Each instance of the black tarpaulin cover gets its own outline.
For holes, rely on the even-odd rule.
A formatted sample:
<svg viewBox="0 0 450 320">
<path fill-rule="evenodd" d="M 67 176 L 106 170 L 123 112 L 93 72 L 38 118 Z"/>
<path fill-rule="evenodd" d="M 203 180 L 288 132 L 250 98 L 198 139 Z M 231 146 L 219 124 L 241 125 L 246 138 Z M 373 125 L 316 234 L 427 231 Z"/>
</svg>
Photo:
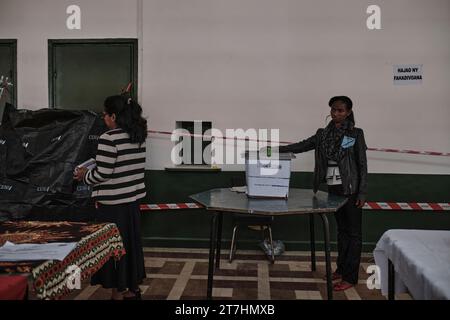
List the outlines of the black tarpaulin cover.
<svg viewBox="0 0 450 320">
<path fill-rule="evenodd" d="M 0 218 L 20 219 L 24 218 L 42 220 L 66 220 L 79 221 L 89 219 L 89 213 L 93 210 L 93 205 L 90 199 L 91 189 L 82 183 L 73 180 L 73 171 L 76 165 L 90 158 L 95 158 L 98 136 L 107 130 L 100 116 L 90 111 L 79 111 L 52 109 L 43 109 L 35 111 L 25 110 L 7 109 L 0 130 Z"/>
</svg>

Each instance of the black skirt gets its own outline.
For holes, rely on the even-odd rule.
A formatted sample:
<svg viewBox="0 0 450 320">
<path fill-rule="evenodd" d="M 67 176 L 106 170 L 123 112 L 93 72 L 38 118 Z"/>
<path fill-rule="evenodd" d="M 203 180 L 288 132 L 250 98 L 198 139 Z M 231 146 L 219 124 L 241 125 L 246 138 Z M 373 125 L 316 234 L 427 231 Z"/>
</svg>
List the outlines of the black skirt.
<svg viewBox="0 0 450 320">
<path fill-rule="evenodd" d="M 91 277 L 91 285 L 96 285 L 100 284 L 103 288 L 117 288 L 119 292 L 128 289 L 135 292 L 146 276 L 145 271 L 144 256 L 142 246 L 141 234 L 140 211 L 138 202 L 114 205 L 105 205 L 99 204 L 96 213 L 95 222 L 110 222 L 116 224 L 120 232 L 126 253 L 118 262 L 112 258 L 100 269 Z"/>
</svg>

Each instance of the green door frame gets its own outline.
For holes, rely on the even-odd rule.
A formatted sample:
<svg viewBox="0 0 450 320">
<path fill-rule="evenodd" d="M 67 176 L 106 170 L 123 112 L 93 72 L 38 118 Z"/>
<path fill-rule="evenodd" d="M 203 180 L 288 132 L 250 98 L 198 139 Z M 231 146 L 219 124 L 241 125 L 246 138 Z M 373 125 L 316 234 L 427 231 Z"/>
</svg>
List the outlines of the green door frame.
<svg viewBox="0 0 450 320">
<path fill-rule="evenodd" d="M 13 74 L 5 75 L 6 76 L 10 77 L 8 78 L 13 78 L 14 80 L 12 91 L 11 102 L 13 106 L 17 107 L 17 53 L 17 39 L 0 39 L 0 45 L 6 45 L 10 47 L 12 51 L 11 62 L 11 73 Z"/>
<path fill-rule="evenodd" d="M 89 46 L 93 44 L 103 44 L 120 45 L 127 44 L 131 46 L 132 54 L 131 53 L 132 77 L 133 84 L 132 89 L 132 96 L 137 100 L 138 70 L 138 40 L 130 38 L 116 38 L 112 39 L 48 39 L 48 59 L 49 103 L 49 108 L 54 108 L 55 96 L 54 98 L 55 90 L 55 82 L 54 76 L 56 63 L 55 50 L 58 46 L 72 45 L 76 44 L 84 46 Z"/>
</svg>

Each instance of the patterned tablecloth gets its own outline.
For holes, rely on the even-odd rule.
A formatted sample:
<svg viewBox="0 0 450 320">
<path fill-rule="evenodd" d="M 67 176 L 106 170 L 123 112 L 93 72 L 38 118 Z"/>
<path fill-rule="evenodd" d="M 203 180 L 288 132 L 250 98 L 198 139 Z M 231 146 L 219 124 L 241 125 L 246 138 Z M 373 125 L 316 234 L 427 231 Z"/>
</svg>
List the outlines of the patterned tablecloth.
<svg viewBox="0 0 450 320">
<path fill-rule="evenodd" d="M 98 270 L 112 257 L 118 260 L 125 254 L 121 236 L 116 225 L 111 223 L 91 223 L 69 222 L 65 221 L 59 222 L 24 221 L 7 221 L 0 223 L 0 246 L 9 241 L 17 244 L 22 243 L 78 242 L 76 246 L 63 261 L 52 260 L 24 262 L 0 262 L 0 273 L 30 273 L 31 275 L 36 296 L 41 299 L 58 299 L 74 289 L 73 272 L 74 266 L 79 268 L 81 282 L 89 277 Z"/>
</svg>

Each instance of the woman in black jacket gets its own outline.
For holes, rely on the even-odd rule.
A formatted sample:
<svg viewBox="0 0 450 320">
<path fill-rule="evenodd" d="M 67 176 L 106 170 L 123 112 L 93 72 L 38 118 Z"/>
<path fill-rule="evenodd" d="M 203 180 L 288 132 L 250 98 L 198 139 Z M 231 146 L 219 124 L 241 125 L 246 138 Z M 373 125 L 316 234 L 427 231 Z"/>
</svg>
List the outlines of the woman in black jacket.
<svg viewBox="0 0 450 320">
<path fill-rule="evenodd" d="M 367 191 L 367 163 L 366 152 L 367 148 L 364 138 L 363 130 L 355 127 L 355 122 L 352 109 L 352 100 L 345 96 L 337 96 L 330 99 L 329 103 L 332 119 L 326 127 L 317 130 L 316 134 L 307 139 L 294 144 L 279 147 L 279 152 L 287 152 L 300 153 L 315 149 L 315 164 L 313 189 L 316 193 L 321 183 L 326 182 L 328 186 L 328 192 L 349 198 L 346 204 L 335 213 L 337 225 L 337 239 L 338 249 L 337 268 L 332 276 L 332 280 L 341 280 L 333 286 L 335 291 L 341 291 L 352 287 L 357 284 L 362 246 L 362 208 L 364 204 Z"/>
</svg>

